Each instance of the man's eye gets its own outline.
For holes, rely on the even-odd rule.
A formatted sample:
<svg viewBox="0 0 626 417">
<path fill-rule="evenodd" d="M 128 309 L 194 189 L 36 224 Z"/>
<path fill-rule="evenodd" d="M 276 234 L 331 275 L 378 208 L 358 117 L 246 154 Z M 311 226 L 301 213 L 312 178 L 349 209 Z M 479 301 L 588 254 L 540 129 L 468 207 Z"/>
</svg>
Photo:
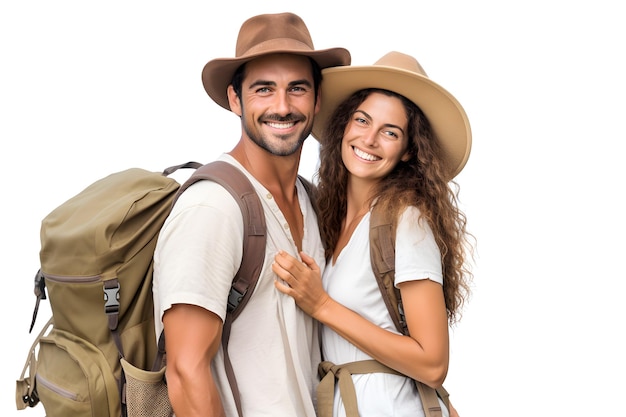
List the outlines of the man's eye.
<svg viewBox="0 0 626 417">
<path fill-rule="evenodd" d="M 292 87 L 291 90 L 292 93 L 296 93 L 299 94 L 304 93 L 308 90 L 306 88 L 299 86 L 294 86 L 296 87 Z"/>
</svg>

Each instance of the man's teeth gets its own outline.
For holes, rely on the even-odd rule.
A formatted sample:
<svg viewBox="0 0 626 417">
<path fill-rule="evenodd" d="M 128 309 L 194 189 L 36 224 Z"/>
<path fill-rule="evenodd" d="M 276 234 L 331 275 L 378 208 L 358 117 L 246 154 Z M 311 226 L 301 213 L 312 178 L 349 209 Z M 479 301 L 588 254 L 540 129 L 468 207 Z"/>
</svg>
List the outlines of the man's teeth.
<svg viewBox="0 0 626 417">
<path fill-rule="evenodd" d="M 356 155 L 363 159 L 370 161 L 374 161 L 379 159 L 381 159 L 375 156 L 370 154 L 369 154 L 355 147 L 353 148 Z"/>
<path fill-rule="evenodd" d="M 278 129 L 288 129 L 294 126 L 295 124 L 294 122 L 286 123 L 269 122 L 267 123 L 270 127 Z"/>
</svg>

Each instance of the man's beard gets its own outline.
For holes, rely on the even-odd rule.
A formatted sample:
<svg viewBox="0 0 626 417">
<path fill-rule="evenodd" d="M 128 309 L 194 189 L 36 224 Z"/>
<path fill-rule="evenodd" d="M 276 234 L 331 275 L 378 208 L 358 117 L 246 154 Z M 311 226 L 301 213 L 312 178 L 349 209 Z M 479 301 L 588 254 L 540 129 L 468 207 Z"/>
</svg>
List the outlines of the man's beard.
<svg viewBox="0 0 626 417">
<path fill-rule="evenodd" d="M 305 130 L 296 142 L 292 143 L 287 140 L 279 140 L 281 139 L 280 135 L 276 135 L 279 139 L 278 143 L 272 142 L 266 139 L 262 133 L 256 134 L 249 128 L 247 123 L 243 123 L 243 128 L 247 136 L 257 145 L 271 154 L 278 156 L 288 156 L 292 155 L 300 150 L 303 144 L 310 134 L 312 126 Z M 275 118 L 275 122 L 287 122 L 299 120 L 300 119 L 288 118 Z"/>
</svg>

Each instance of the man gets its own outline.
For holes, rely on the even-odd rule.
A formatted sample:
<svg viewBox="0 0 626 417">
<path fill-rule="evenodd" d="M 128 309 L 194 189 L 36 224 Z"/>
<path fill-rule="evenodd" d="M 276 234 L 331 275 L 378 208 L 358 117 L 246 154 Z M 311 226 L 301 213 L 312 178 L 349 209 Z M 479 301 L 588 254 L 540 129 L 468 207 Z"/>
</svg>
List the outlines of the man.
<svg viewBox="0 0 626 417">
<path fill-rule="evenodd" d="M 246 417 L 264 416 L 315 417 L 313 398 L 319 354 L 316 324 L 297 308 L 292 298 L 281 294 L 275 289 L 271 265 L 275 252 L 284 250 L 295 256 L 302 250 L 314 256 L 320 265 L 324 265 L 324 253 L 312 207 L 305 190 L 297 179 L 298 167 L 303 143 L 311 131 L 314 117 L 319 109 L 319 89 L 322 68 L 350 64 L 350 53 L 342 47 L 315 51 L 308 29 L 301 18 L 291 13 L 256 15 L 242 24 L 237 41 L 236 58 L 215 59 L 207 63 L 202 74 L 204 87 L 211 98 L 240 117 L 242 126 L 241 137 L 234 149 L 219 158 L 240 168 L 251 180 L 263 204 L 268 235 L 265 262 L 254 293 L 231 327 L 228 351 L 238 386 L 242 414 Z M 243 224 L 240 209 L 229 193 L 215 182 L 201 181 L 192 186 L 179 198 L 161 232 L 155 254 L 154 293 L 158 335 L 164 327 L 166 339 L 168 392 L 176 416 L 238 416 L 238 408 L 225 372 L 221 336 L 230 284 L 242 260 Z"/>
</svg>

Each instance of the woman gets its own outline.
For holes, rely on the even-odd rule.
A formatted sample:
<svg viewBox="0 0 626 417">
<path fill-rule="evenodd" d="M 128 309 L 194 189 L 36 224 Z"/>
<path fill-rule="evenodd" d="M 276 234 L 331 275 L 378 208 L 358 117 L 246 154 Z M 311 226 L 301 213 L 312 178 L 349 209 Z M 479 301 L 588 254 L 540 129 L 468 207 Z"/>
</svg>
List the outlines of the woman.
<svg viewBox="0 0 626 417">
<path fill-rule="evenodd" d="M 471 143 L 469 122 L 460 104 L 444 89 L 429 79 L 415 58 L 392 51 L 372 66 L 331 68 L 324 71 L 321 112 L 317 115 L 313 133 L 321 142 L 318 194 L 318 218 L 322 237 L 327 249 L 327 263 L 320 281 L 320 267 L 307 254 L 301 253 L 302 262 L 283 252 L 276 255 L 273 269 L 280 279 L 275 282 L 278 290 L 293 297 L 302 310 L 322 323 L 322 353 L 325 361 L 338 365 L 374 359 L 391 371 L 352 375 L 359 416 L 418 416 L 424 413 L 413 379 L 435 388 L 441 386 L 447 374 L 449 359 L 448 325 L 454 323 L 469 292 L 470 273 L 466 267 L 466 252 L 469 248 L 465 216 L 458 208 L 456 195 L 449 183 L 461 170 L 468 159 Z M 370 264 L 369 221 L 373 208 L 392 213 L 396 221 L 396 266 L 395 285 L 400 291 L 410 336 L 401 334 L 396 328 L 383 300 Z M 337 387 L 332 407 L 332 416 L 348 416 Z"/>
</svg>

